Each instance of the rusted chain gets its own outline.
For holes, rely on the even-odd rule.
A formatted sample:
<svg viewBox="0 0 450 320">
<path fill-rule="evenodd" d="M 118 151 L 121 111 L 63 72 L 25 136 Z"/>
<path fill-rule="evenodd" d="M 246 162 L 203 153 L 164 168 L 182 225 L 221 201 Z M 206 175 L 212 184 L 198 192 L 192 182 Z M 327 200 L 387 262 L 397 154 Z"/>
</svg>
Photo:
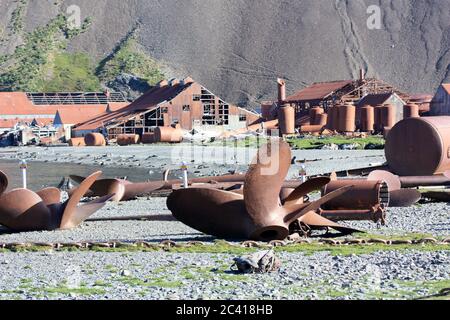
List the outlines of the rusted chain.
<svg viewBox="0 0 450 320">
<path fill-rule="evenodd" d="M 273 240 L 268 243 L 256 241 L 244 241 L 239 243 L 235 243 L 224 241 L 217 243 L 207 243 L 199 241 L 179 242 L 171 240 L 165 240 L 158 243 L 139 240 L 126 242 L 117 240 L 102 242 L 90 241 L 76 242 L 22 242 L 0 243 L 0 249 L 4 249 L 14 251 L 31 249 L 53 249 L 57 250 L 70 249 L 85 249 L 89 250 L 101 248 L 109 249 L 130 248 L 145 248 L 157 250 L 169 250 L 173 248 L 186 248 L 196 246 L 200 247 L 203 246 L 225 245 L 246 248 L 258 248 L 285 247 L 306 244 L 337 246 L 372 245 L 379 244 L 393 246 L 407 245 L 412 247 L 426 244 L 437 245 L 448 245 L 450 248 L 450 238 L 440 240 L 433 238 L 413 239 L 415 240 L 403 239 L 379 239 L 375 238 L 371 239 L 323 239 L 313 240 L 309 238 L 296 238 L 292 240 Z"/>
</svg>

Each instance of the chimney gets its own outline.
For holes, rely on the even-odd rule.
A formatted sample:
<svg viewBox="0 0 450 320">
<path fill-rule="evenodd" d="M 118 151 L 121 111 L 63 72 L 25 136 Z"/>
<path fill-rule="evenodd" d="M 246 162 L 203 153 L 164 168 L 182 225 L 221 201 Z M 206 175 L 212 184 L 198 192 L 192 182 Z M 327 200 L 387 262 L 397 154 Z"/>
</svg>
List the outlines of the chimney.
<svg viewBox="0 0 450 320">
<path fill-rule="evenodd" d="M 281 106 L 286 99 L 286 83 L 284 79 L 279 78 L 277 79 L 278 87 L 278 101 Z"/>
<path fill-rule="evenodd" d="M 360 81 L 366 80 L 365 79 L 365 70 L 361 68 L 360 71 Z"/>
</svg>

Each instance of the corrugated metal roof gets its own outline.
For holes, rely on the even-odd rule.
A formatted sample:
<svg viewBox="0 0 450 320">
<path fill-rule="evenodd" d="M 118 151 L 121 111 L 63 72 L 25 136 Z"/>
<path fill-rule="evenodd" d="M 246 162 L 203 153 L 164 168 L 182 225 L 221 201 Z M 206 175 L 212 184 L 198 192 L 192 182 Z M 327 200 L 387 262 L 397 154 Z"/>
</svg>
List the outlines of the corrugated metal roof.
<svg viewBox="0 0 450 320">
<path fill-rule="evenodd" d="M 76 131 L 94 130 L 112 123 L 117 122 L 125 121 L 144 111 L 148 111 L 154 109 L 163 102 L 170 101 L 186 89 L 190 87 L 193 83 L 181 82 L 173 85 L 168 85 L 160 87 L 158 86 L 153 87 L 143 95 L 128 106 L 113 112 L 106 112 L 92 119 L 78 125 L 73 129 Z"/>
<path fill-rule="evenodd" d="M 339 80 L 341 81 L 325 82 L 319 83 L 315 83 L 308 87 L 303 89 L 292 95 L 287 98 L 287 102 L 305 101 L 316 100 L 324 99 L 325 98 L 334 92 L 339 90 L 343 88 L 348 85 L 353 83 L 353 80 Z"/>
</svg>

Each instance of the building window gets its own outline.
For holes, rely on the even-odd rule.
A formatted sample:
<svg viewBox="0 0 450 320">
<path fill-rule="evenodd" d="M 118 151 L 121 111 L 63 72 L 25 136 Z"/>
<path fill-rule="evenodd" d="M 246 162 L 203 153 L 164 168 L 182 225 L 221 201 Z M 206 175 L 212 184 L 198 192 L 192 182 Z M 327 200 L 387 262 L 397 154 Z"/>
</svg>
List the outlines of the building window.
<svg viewBox="0 0 450 320">
<path fill-rule="evenodd" d="M 188 112 L 190 111 L 190 105 L 183 105 L 182 110 Z"/>
<path fill-rule="evenodd" d="M 247 121 L 247 115 L 243 114 L 242 113 L 239 117 L 239 120 L 240 122 Z"/>
<path fill-rule="evenodd" d="M 200 101 L 201 99 L 201 95 L 195 94 L 193 96 L 193 101 Z"/>
<path fill-rule="evenodd" d="M 161 113 L 168 113 L 168 107 L 162 107 L 161 109 Z"/>
</svg>

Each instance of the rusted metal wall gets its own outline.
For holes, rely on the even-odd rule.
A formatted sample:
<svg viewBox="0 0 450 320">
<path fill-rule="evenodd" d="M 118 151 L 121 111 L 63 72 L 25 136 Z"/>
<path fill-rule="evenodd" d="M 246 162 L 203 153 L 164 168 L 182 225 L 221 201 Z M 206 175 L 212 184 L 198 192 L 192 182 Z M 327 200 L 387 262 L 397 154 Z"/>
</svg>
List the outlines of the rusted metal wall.
<svg viewBox="0 0 450 320">
<path fill-rule="evenodd" d="M 450 116 L 450 95 L 445 88 L 441 85 L 438 89 L 435 96 L 433 97 L 430 108 L 430 115 L 433 116 Z"/>
</svg>

